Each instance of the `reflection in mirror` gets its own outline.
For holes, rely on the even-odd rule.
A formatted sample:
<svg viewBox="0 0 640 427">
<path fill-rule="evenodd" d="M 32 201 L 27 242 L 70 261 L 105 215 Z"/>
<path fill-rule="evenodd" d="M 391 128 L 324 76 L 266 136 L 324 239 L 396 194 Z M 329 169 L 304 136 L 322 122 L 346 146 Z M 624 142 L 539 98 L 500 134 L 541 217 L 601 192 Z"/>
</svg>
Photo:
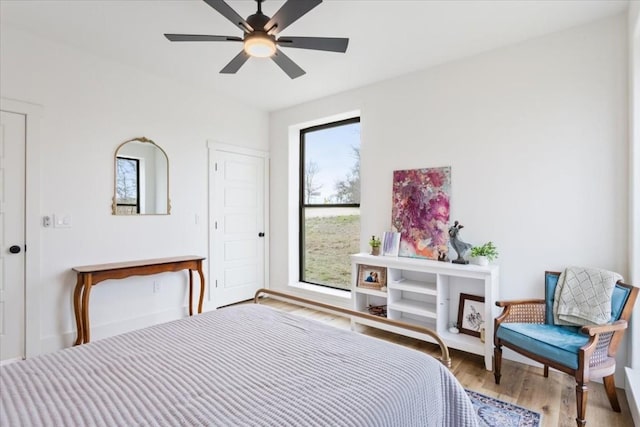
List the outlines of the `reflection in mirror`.
<svg viewBox="0 0 640 427">
<path fill-rule="evenodd" d="M 168 167 L 168 159 L 164 150 L 151 140 L 142 137 L 126 141 L 117 148 L 115 156 L 115 177 L 114 194 L 112 206 L 112 214 L 119 215 L 170 214 Z"/>
</svg>

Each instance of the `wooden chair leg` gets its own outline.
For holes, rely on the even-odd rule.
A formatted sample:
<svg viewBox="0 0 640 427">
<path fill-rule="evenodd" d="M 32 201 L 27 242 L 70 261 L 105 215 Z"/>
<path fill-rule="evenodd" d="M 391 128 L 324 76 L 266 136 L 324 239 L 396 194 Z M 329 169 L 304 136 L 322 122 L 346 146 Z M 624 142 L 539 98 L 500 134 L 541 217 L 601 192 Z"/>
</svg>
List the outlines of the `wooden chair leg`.
<svg viewBox="0 0 640 427">
<path fill-rule="evenodd" d="M 603 381 L 606 393 L 612 408 L 616 412 L 622 412 L 618 401 L 615 384 L 614 375 L 611 375 L 603 378 Z"/>
<path fill-rule="evenodd" d="M 502 353 L 501 346 L 497 344 L 494 348 L 494 372 L 495 384 L 500 384 L 501 374 L 501 369 Z"/>
<path fill-rule="evenodd" d="M 587 404 L 588 388 L 586 384 L 582 384 L 578 382 L 576 386 L 576 394 L 577 412 L 577 416 L 576 421 L 578 427 L 583 427 L 586 423 L 586 410 Z"/>
<path fill-rule="evenodd" d="M 543 374 L 545 378 L 548 378 L 549 374 L 549 367 L 548 365 L 544 365 L 544 369 Z"/>
</svg>

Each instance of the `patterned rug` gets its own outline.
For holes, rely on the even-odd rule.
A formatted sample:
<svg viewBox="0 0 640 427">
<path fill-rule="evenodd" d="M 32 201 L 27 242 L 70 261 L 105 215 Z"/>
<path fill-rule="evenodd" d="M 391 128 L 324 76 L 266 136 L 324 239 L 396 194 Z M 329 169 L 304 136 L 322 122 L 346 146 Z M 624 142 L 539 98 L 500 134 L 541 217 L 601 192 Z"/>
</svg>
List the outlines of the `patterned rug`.
<svg viewBox="0 0 640 427">
<path fill-rule="evenodd" d="M 541 415 L 528 409 L 511 404 L 470 390 L 466 390 L 471 400 L 482 427 L 540 427 Z"/>
</svg>

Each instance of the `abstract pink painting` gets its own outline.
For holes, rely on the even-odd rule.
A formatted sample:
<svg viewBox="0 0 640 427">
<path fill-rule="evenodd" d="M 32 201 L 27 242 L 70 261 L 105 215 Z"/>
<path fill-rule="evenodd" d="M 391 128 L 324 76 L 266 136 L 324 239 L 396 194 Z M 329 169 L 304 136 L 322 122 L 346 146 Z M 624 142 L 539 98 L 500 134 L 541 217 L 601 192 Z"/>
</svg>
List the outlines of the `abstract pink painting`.
<svg viewBox="0 0 640 427">
<path fill-rule="evenodd" d="M 440 167 L 397 171 L 393 172 L 393 190 L 392 225 L 395 230 L 401 233 L 399 256 L 407 257 L 432 259 L 447 258 L 449 235 L 448 235 L 450 204 L 451 167 Z"/>
</svg>

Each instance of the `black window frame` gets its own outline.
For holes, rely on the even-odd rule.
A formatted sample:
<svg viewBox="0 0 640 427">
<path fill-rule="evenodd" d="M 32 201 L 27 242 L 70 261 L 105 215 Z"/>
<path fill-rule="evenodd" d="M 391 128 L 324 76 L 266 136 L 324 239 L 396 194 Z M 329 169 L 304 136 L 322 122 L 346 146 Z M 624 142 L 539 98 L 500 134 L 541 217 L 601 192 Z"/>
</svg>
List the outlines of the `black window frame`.
<svg viewBox="0 0 640 427">
<path fill-rule="evenodd" d="M 306 128 L 300 130 L 299 149 L 300 147 L 299 182 L 299 226 L 298 230 L 299 242 L 298 258 L 299 266 L 298 273 L 300 282 L 336 289 L 345 290 L 345 289 L 321 283 L 317 283 L 304 280 L 305 258 L 305 208 L 326 208 L 347 207 L 360 208 L 360 203 L 323 204 L 309 204 L 305 203 L 305 167 L 306 163 L 305 150 L 305 138 L 306 134 L 317 131 L 361 122 L 360 116 Z"/>
<path fill-rule="evenodd" d="M 116 162 L 120 160 L 124 160 L 131 161 L 135 162 L 136 168 L 136 204 L 128 203 L 122 203 L 118 202 L 118 198 L 116 196 L 116 210 L 118 206 L 129 207 L 135 206 L 136 210 L 136 214 L 140 214 L 140 159 L 122 156 L 116 156 Z"/>
</svg>

